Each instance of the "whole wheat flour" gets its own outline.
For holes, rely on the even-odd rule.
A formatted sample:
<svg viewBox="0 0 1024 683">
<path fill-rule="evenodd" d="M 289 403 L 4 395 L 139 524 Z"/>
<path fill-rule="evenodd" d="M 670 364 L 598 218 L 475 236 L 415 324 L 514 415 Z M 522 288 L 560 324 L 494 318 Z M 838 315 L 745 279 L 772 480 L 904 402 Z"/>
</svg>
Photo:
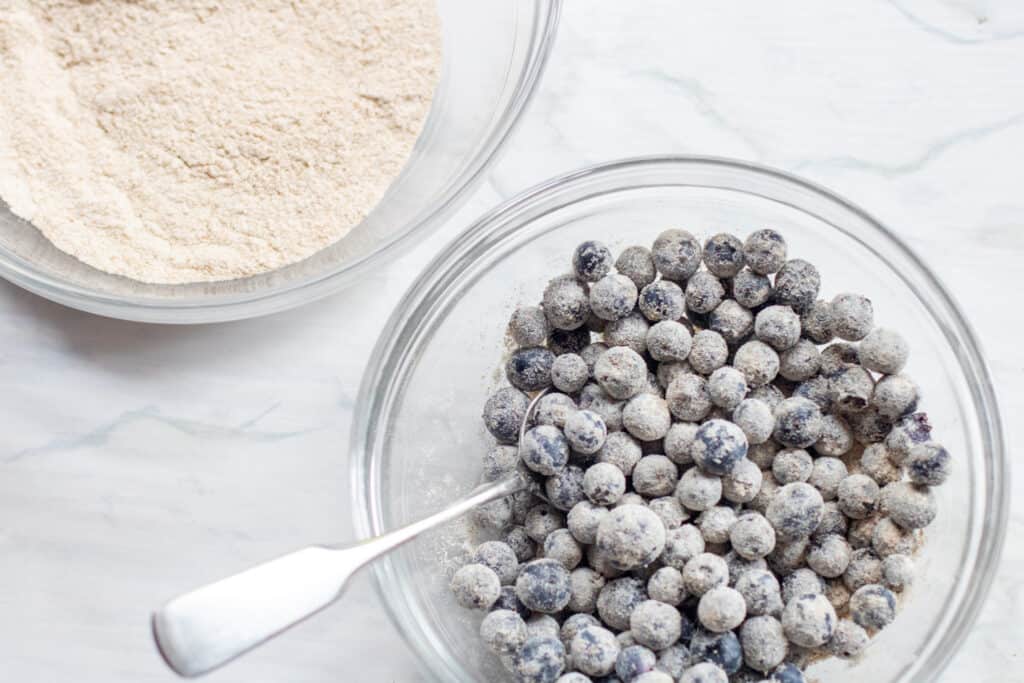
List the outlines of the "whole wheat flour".
<svg viewBox="0 0 1024 683">
<path fill-rule="evenodd" d="M 301 260 L 344 236 L 369 213 L 403 166 L 421 130 L 439 74 L 441 39 L 434 0 L 0 0 L 0 196 L 60 249 L 101 270 L 152 283 L 179 283 L 230 279 L 267 271 Z"/>
</svg>

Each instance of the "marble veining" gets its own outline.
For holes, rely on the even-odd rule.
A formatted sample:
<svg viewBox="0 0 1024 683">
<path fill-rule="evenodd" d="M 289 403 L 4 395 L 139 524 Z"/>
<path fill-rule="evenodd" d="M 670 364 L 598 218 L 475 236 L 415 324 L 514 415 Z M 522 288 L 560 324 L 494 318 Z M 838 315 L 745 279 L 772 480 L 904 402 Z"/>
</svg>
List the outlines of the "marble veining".
<svg viewBox="0 0 1024 683">
<path fill-rule="evenodd" d="M 1024 439 L 1024 361 L 1020 355 L 1021 307 L 1012 303 L 1024 283 L 1024 197 L 1020 190 L 1020 158 L 1024 143 L 1024 6 L 1016 0 L 900 0 L 836 3 L 796 0 L 783 3 L 566 0 L 564 21 L 547 76 L 526 118 L 498 164 L 457 215 L 405 257 L 340 296 L 264 319 L 197 328 L 152 327 L 101 319 L 62 308 L 0 282 L 0 577 L 0 650 L 4 681 L 172 682 L 149 642 L 147 617 L 150 607 L 175 592 L 307 543 L 352 538 L 346 447 L 362 369 L 393 306 L 416 274 L 450 238 L 496 203 L 552 175 L 618 157 L 663 153 L 712 154 L 750 159 L 802 174 L 867 208 L 909 242 L 958 297 L 984 345 L 1001 399 L 1010 451 Z M 378 606 L 367 577 L 359 577 L 341 604 L 208 681 L 422 681 L 423 670 Z M 1024 504 L 1013 506 L 1002 568 L 976 627 L 942 679 L 946 681 L 1019 681 L 1024 628 Z M 1014 471 L 1013 498 L 1024 501 L 1024 467 Z"/>
</svg>

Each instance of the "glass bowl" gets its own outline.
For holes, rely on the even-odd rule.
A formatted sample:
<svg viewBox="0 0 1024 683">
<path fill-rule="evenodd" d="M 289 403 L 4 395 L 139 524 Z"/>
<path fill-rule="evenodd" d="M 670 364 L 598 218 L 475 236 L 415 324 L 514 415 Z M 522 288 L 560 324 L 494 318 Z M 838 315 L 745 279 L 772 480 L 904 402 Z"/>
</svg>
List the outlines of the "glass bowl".
<svg viewBox="0 0 1024 683">
<path fill-rule="evenodd" d="M 485 171 L 507 139 L 536 88 L 554 39 L 562 0 L 438 0 L 444 51 L 441 79 L 426 124 L 405 167 L 373 211 L 343 239 L 297 264 L 256 276 L 220 282 L 183 285 L 152 285 L 98 271 L 57 249 L 29 223 L 13 215 L 0 200 L 0 276 L 28 290 L 65 305 L 106 316 L 147 322 L 190 323 L 222 321 L 262 315 L 290 308 L 340 290 L 367 272 L 393 259 L 418 238 L 423 238 L 453 209 Z"/>
<path fill-rule="evenodd" d="M 685 227 L 702 238 L 719 231 L 747 232 L 769 225 L 786 235 L 790 256 L 809 259 L 821 269 L 825 298 L 843 291 L 863 292 L 875 302 L 876 323 L 903 330 L 912 351 L 907 371 L 920 383 L 936 435 L 956 457 L 952 479 L 936 490 L 939 512 L 917 561 L 917 583 L 906 594 L 897 620 L 873 641 L 863 661 L 855 666 L 833 659 L 812 666 L 812 678 L 830 681 L 932 681 L 957 649 L 978 613 L 997 566 L 1006 523 L 1008 467 L 994 394 L 977 340 L 956 304 L 928 268 L 885 227 L 848 201 L 801 179 L 752 164 L 709 158 L 655 158 L 619 162 L 587 169 L 544 183 L 492 211 L 455 240 L 419 277 L 386 326 L 363 380 L 353 434 L 352 478 L 358 531 L 363 537 L 394 528 L 437 509 L 478 482 L 481 455 L 490 443 L 479 418 L 486 396 L 500 382 L 508 316 L 517 304 L 538 302 L 547 279 L 568 269 L 572 248 L 585 239 L 603 240 L 617 250 L 634 243 L 648 244 L 667 226 Z M 481 650 L 476 631 L 481 616 L 456 607 L 449 594 L 446 578 L 466 553 L 468 524 L 462 520 L 416 542 L 374 566 L 380 594 L 395 623 L 435 678 L 446 681 L 502 680 L 498 662 Z"/>
</svg>

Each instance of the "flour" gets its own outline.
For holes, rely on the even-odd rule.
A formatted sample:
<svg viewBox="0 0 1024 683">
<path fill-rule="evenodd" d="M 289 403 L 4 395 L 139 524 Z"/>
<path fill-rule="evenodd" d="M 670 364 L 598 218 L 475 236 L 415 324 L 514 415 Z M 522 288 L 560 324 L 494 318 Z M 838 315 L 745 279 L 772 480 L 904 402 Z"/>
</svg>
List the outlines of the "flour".
<svg viewBox="0 0 1024 683">
<path fill-rule="evenodd" d="M 297 262 L 341 238 L 368 214 L 405 163 L 425 120 L 440 68 L 440 30 L 433 0 L 0 0 L 0 195 L 15 213 L 33 223 L 56 247 L 101 270 L 152 283 L 182 283 L 243 277 Z"/>
</svg>

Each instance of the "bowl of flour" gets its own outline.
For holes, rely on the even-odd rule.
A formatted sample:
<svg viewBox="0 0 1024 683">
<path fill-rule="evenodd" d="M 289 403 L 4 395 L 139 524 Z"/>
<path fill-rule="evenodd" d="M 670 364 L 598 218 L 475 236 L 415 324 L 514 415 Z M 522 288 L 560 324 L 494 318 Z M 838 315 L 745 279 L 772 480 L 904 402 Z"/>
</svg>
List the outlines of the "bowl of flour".
<svg viewBox="0 0 1024 683">
<path fill-rule="evenodd" d="M 152 322 L 192 323 L 244 318 L 289 308 L 339 290 L 423 236 L 455 207 L 502 147 L 538 83 L 557 24 L 558 3 L 493 0 L 323 0 L 234 3 L 223 0 L 63 3 L 46 0 L 8 0 L 0 18 L 0 232 L 0 276 L 60 303 L 103 315 Z"/>
</svg>

